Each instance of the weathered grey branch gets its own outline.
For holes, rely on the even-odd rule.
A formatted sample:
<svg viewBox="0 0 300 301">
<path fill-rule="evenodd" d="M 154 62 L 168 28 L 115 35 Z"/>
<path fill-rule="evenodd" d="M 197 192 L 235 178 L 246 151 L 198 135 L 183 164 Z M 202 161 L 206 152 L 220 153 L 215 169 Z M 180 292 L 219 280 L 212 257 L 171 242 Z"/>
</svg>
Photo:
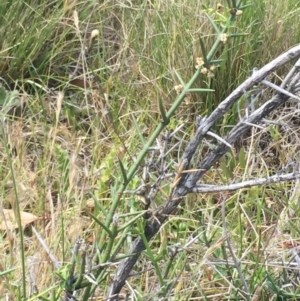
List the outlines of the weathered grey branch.
<svg viewBox="0 0 300 301">
<path fill-rule="evenodd" d="M 244 121 L 239 122 L 230 132 L 225 140 L 231 145 L 235 143 L 241 136 L 251 128 L 251 124 L 255 124 L 259 122 L 271 112 L 277 108 L 282 104 L 290 98 L 285 94 L 283 95 L 277 95 L 263 105 L 252 114 Z M 197 168 L 200 171 L 187 175 L 186 180 L 184 188 L 192 189 L 203 175 L 227 152 L 228 146 L 223 143 L 219 143 L 216 149 L 210 153 L 207 157 L 197 164 Z"/>
<path fill-rule="evenodd" d="M 300 178 L 300 173 L 298 172 L 296 173 L 282 174 L 278 174 L 265 178 L 259 178 L 242 182 L 219 186 L 220 185 L 214 185 L 196 184 L 191 190 L 191 192 L 198 193 L 214 193 L 228 191 L 233 191 L 245 188 L 262 185 L 274 183 L 279 183 L 279 182 L 295 180 Z"/>
<path fill-rule="evenodd" d="M 269 75 L 276 70 L 285 64 L 296 58 L 300 57 L 300 44 L 299 44 L 281 55 L 271 62 L 269 63 L 259 70 L 258 70 L 242 84 L 229 95 L 225 100 L 221 102 L 218 106 L 212 113 L 198 128 L 195 135 L 192 139 L 185 151 L 183 155 L 183 160 L 187 159 L 189 164 L 204 136 L 210 129 L 232 106 L 244 93 L 263 80 Z"/>
<path fill-rule="evenodd" d="M 148 241 L 157 233 L 162 224 L 177 207 L 183 198 L 183 197 L 197 189 L 197 182 L 213 164 L 225 154 L 229 145 L 233 145 L 242 135 L 254 125 L 258 124 L 262 119 L 290 98 L 286 94 L 278 94 L 254 112 L 246 119 L 239 122 L 230 132 L 225 139 L 226 145 L 221 141 L 215 150 L 210 153 L 207 157 L 197 164 L 198 172 L 182 172 L 189 170 L 193 158 L 203 138 L 215 123 L 231 108 L 234 103 L 255 85 L 259 83 L 263 80 L 270 74 L 285 64 L 295 59 L 300 57 L 300 45 L 297 45 L 281 55 L 277 58 L 256 72 L 228 96 L 213 112 L 210 116 L 197 118 L 197 129 L 195 135 L 191 140 L 184 152 L 180 166 L 185 166 L 177 176 L 179 180 L 174 187 L 172 195 L 166 200 L 165 205 L 159 208 L 149 219 L 145 227 L 145 236 Z M 114 296 L 119 293 L 129 275 L 131 270 L 138 259 L 142 251 L 145 250 L 145 245 L 140 237 L 134 241 L 130 251 L 131 257 L 125 258 L 119 266 L 116 274 L 108 292 L 108 297 L 112 300 L 118 300 Z M 290 81 L 299 68 L 299 61 L 288 75 L 289 79 L 281 87 L 291 92 L 293 84 Z M 298 173 L 293 175 L 299 177 Z M 294 179 L 291 175 L 290 179 Z M 284 176 L 278 176 L 279 178 Z"/>
<path fill-rule="evenodd" d="M 300 98 L 297 96 L 278 86 L 266 80 L 263 80 L 262 83 L 267 86 L 279 92 L 280 93 L 285 94 L 291 98 L 296 99 L 294 100 L 300 101 Z"/>
</svg>

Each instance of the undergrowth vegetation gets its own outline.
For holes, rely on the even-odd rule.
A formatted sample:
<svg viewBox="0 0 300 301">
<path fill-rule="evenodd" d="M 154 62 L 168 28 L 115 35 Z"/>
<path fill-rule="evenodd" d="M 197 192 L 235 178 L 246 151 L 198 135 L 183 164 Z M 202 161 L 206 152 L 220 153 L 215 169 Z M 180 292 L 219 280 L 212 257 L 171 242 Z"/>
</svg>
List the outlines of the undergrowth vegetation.
<svg viewBox="0 0 300 301">
<path fill-rule="evenodd" d="M 6 300 L 70 300 L 75 290 L 74 300 L 106 300 L 107 291 L 121 261 L 127 256 L 136 237 L 142 235 L 148 215 L 162 204 L 172 188 L 172 181 L 166 177 L 149 208 L 143 193 L 134 193 L 137 188 L 153 189 L 152 183 L 157 180 L 157 166 L 152 166 L 154 173 L 144 177 L 145 166 L 159 155 L 148 158 L 157 145 L 150 147 L 130 177 L 129 171 L 136 163 L 142 150 L 162 121 L 162 106 L 168 112 L 182 90 L 180 78 L 187 82 L 192 78 L 204 49 L 210 54 L 215 68 L 196 78 L 193 85 L 200 93 L 188 93 L 154 142 L 164 144 L 168 137 L 165 131 L 177 132 L 166 145 L 170 176 L 174 176 L 184 149 L 194 132 L 196 117 L 207 115 L 257 68 L 262 66 L 299 42 L 300 30 L 298 24 L 300 4 L 297 0 L 280 1 L 280 5 L 271 0 L 217 1 L 166 1 L 162 0 L 104 1 L 50 1 L 32 0 L 26 1 L 2 0 L 0 4 L 0 101 L 1 106 L 0 155 L 0 295 Z M 290 249 L 299 246 L 298 182 L 294 181 L 223 193 L 189 195 L 161 227 L 158 234 L 148 243 L 144 236 L 146 248 L 119 295 L 126 300 L 299 300 L 298 272 L 293 264 Z M 204 183 L 223 184 L 253 177 L 259 178 L 269 176 L 298 158 L 299 129 L 299 110 L 286 106 L 271 117 L 295 126 L 292 131 L 286 131 L 273 123 L 265 130 L 255 128 L 202 178 Z M 213 129 L 219 135 L 225 134 L 239 121 L 239 109 L 236 104 Z M 226 28 L 228 35 L 214 48 L 218 37 L 210 19 L 222 29 Z M 201 157 L 215 146 L 208 137 L 196 156 Z M 290 69 L 287 65 L 271 77 L 276 83 Z M 245 6 L 239 13 L 230 11 L 234 4 Z M 233 258 L 240 258 L 238 270 Z M 230 239 L 230 251 L 225 243 Z"/>
</svg>

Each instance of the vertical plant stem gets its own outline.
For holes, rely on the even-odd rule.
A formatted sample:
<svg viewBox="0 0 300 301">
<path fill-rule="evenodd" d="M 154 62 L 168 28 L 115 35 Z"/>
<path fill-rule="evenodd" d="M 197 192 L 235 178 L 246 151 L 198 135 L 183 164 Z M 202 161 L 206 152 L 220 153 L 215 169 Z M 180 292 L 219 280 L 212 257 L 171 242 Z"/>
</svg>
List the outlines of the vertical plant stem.
<svg viewBox="0 0 300 301">
<path fill-rule="evenodd" d="M 3 139 L 5 149 L 8 163 L 11 174 L 12 181 L 15 198 L 13 209 L 17 220 L 18 230 L 19 228 L 20 242 L 21 259 L 22 275 L 22 289 L 23 297 L 22 295 L 23 300 L 26 300 L 26 281 L 25 260 L 24 239 L 23 227 L 22 229 L 21 218 L 21 216 L 17 188 L 13 167 L 12 160 L 9 152 L 7 138 L 5 134 L 4 128 L 4 124 L 2 124 L 1 127 L 1 132 Z"/>
<path fill-rule="evenodd" d="M 123 193 L 127 186 L 134 176 L 136 172 L 142 161 L 146 155 L 149 149 L 159 135 L 168 124 L 168 123 L 164 122 L 160 122 L 151 136 L 144 146 L 142 150 L 133 165 L 130 169 L 127 174 L 127 181 L 120 185 L 120 187 L 114 195 L 113 193 L 113 203 L 109 213 L 106 220 L 106 226 L 109 227 L 112 221 L 114 212 L 115 212 L 118 206 Z M 200 71 L 198 68 L 195 73 L 191 79 L 186 85 L 183 90 L 167 113 L 166 112 L 166 117 L 169 123 L 171 118 L 184 99 L 188 91 L 192 86 L 198 77 L 200 73 Z M 103 230 L 103 233 L 100 239 L 100 243 L 103 243 L 106 234 Z"/>
</svg>

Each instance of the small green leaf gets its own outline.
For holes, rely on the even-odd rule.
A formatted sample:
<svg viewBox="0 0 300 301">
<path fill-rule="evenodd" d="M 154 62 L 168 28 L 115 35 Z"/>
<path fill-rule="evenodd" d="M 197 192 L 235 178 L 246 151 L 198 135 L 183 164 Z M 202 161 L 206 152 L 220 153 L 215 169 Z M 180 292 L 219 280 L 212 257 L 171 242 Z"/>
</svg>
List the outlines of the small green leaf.
<svg viewBox="0 0 300 301">
<path fill-rule="evenodd" d="M 59 270 L 55 272 L 58 277 L 62 280 L 67 280 L 67 279 L 69 276 L 70 272 L 70 268 L 72 264 L 70 263 L 68 263 L 66 264 L 59 269 Z"/>
<path fill-rule="evenodd" d="M 158 99 L 158 101 L 160 112 L 162 116 L 163 122 L 166 126 L 170 121 L 166 114 L 166 111 L 165 110 L 161 99 Z"/>
<path fill-rule="evenodd" d="M 128 180 L 127 176 L 126 171 L 122 162 L 119 158 L 118 160 L 122 174 L 123 178 L 125 184 L 127 184 Z"/>
<path fill-rule="evenodd" d="M 232 173 L 230 169 L 227 165 L 227 162 L 222 160 L 220 163 L 220 168 L 222 171 L 222 173 L 226 180 L 228 180 L 232 178 Z"/>
<path fill-rule="evenodd" d="M 0 87 L 0 99 L 1 113 L 5 116 L 19 116 L 22 114 L 22 110 L 24 107 L 24 103 L 23 105 L 19 96 L 19 91 L 15 90 L 11 91 L 11 92 L 4 89 L 4 87 Z"/>
<path fill-rule="evenodd" d="M 0 87 L 0 105 L 4 105 L 5 103 L 8 98 L 8 94 L 7 90 L 3 87 Z"/>
<path fill-rule="evenodd" d="M 242 147 L 239 152 L 239 164 L 241 168 L 242 169 L 244 170 L 246 166 L 246 153 L 244 148 Z"/>
</svg>

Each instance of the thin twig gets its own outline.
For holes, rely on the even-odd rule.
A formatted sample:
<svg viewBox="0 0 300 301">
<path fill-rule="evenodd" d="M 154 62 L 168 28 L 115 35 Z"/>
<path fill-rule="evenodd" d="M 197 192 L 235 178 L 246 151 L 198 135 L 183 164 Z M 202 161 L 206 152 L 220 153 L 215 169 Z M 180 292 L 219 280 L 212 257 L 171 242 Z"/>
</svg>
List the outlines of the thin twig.
<svg viewBox="0 0 300 301">
<path fill-rule="evenodd" d="M 54 255 L 53 254 L 42 237 L 37 231 L 33 225 L 32 228 L 32 229 L 39 241 L 42 246 L 45 250 L 52 262 L 56 270 L 60 269 L 61 265 Z"/>
<path fill-rule="evenodd" d="M 214 193 L 228 191 L 233 191 L 245 188 L 256 186 L 282 182 L 286 181 L 290 181 L 298 179 L 300 179 L 300 173 L 298 172 L 296 173 L 291 173 L 283 175 L 282 174 L 278 174 L 265 178 L 259 178 L 242 182 L 219 186 L 219 185 L 197 184 L 191 189 L 191 192 L 198 193 Z"/>
</svg>

